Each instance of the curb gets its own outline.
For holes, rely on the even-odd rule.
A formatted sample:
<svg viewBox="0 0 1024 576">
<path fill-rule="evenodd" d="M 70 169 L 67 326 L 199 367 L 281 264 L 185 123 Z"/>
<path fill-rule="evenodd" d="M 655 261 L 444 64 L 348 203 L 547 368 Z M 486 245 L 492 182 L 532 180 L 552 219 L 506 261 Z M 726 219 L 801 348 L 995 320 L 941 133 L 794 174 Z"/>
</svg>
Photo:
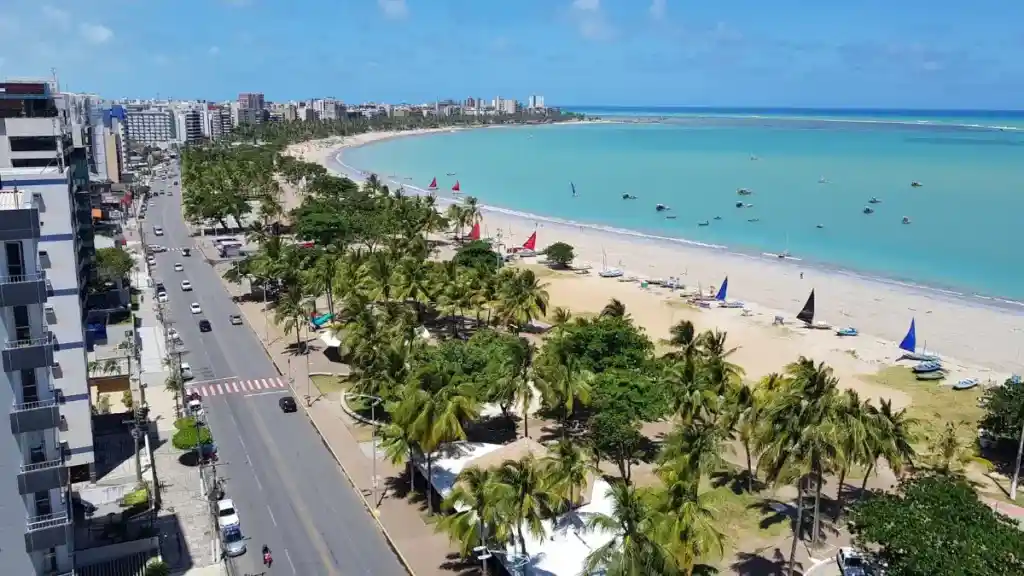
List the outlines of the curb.
<svg viewBox="0 0 1024 576">
<path fill-rule="evenodd" d="M 363 504 L 365 509 L 374 520 L 390 548 L 410 576 L 417 576 L 411 565 L 399 549 L 397 544 L 381 521 L 378 513 L 366 498 L 362 490 L 356 483 L 352 475 L 341 461 L 333 447 L 322 432 L 311 415 L 307 406 L 301 402 L 297 402 L 303 409 L 306 417 L 326 448 L 341 470 L 355 493 Z M 280 375 L 284 375 L 268 347 L 259 334 L 254 331 L 253 332 L 270 361 Z M 298 395 L 298 391 L 294 388 L 293 383 L 289 381 L 289 386 L 294 394 Z M 348 413 L 347 407 L 342 401 L 343 409 Z M 252 330 L 251 326 L 246 320 L 250 330 Z"/>
<path fill-rule="evenodd" d="M 365 425 L 381 427 L 381 422 L 376 422 L 368 418 L 366 418 L 354 412 L 347 404 L 348 393 L 346 392 L 341 394 L 340 404 L 342 409 L 348 416 Z"/>
</svg>

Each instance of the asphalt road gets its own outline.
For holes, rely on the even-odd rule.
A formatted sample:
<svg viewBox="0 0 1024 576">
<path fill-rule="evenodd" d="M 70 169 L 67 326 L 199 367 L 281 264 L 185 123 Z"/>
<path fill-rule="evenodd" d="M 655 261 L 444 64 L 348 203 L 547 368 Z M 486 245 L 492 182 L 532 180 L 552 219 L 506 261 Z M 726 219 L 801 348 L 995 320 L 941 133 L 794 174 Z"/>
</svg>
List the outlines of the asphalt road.
<svg viewBox="0 0 1024 576">
<path fill-rule="evenodd" d="M 283 414 L 277 403 L 290 390 L 214 396 L 203 399 L 208 419 L 219 453 L 218 475 L 226 479 L 225 492 L 236 504 L 247 543 L 247 554 L 232 560 L 237 576 L 264 571 L 260 551 L 264 543 L 273 550 L 274 566 L 268 576 L 284 574 L 336 576 L 349 575 L 397 576 L 407 574 L 324 445 L 302 413 Z M 231 326 L 228 316 L 239 312 L 214 270 L 194 247 L 190 258 L 172 250 L 156 255 L 157 265 L 151 276 L 164 282 L 169 295 L 169 316 L 184 342 L 183 360 L 191 365 L 197 381 L 226 378 L 264 378 L 279 375 L 249 325 Z M 172 196 L 153 196 L 153 205 L 142 224 L 147 243 L 176 248 L 194 245 L 180 213 L 180 187 L 173 186 L 174 175 L 163 184 L 154 178 L 153 192 L 170 189 Z M 204 318 L 212 322 L 212 332 L 200 333 L 197 322 Z M 188 279 L 194 287 L 192 293 L 180 290 L 180 280 Z M 190 303 L 198 302 L 204 312 L 193 316 L 189 310 Z M 153 235 L 153 226 L 163 226 L 165 233 L 159 237 Z M 175 272 L 172 265 L 181 262 L 184 272 Z"/>
</svg>

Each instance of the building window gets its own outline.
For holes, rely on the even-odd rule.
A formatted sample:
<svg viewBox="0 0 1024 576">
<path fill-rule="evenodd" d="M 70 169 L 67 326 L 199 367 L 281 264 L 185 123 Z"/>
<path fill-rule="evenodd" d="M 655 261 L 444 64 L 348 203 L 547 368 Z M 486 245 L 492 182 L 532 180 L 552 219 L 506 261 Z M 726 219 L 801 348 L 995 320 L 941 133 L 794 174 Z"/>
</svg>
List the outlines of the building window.
<svg viewBox="0 0 1024 576">
<path fill-rule="evenodd" d="M 31 327 L 30 327 L 28 310 L 27 306 L 13 306 L 13 313 L 15 329 L 15 336 L 16 340 L 27 340 L 31 338 Z"/>
<path fill-rule="evenodd" d="M 50 500 L 50 495 L 48 491 L 35 492 L 34 498 L 35 502 L 36 514 L 38 516 L 46 516 L 52 514 L 52 506 Z"/>
<path fill-rule="evenodd" d="M 57 140 L 56 136 L 9 136 L 10 146 L 11 152 L 26 152 L 53 151 L 57 151 Z"/>
<path fill-rule="evenodd" d="M 24 264 L 22 246 L 21 242 L 11 241 L 5 243 L 5 248 L 8 277 L 15 282 L 22 281 L 25 273 L 25 268 Z"/>
<path fill-rule="evenodd" d="M 38 384 L 34 368 L 28 370 L 20 370 L 23 402 L 26 404 L 39 401 L 38 390 Z"/>
<path fill-rule="evenodd" d="M 50 159 L 45 158 L 41 159 L 29 158 L 31 159 L 12 159 L 11 162 L 12 167 L 17 168 L 44 168 L 55 164 L 56 158 Z"/>
</svg>

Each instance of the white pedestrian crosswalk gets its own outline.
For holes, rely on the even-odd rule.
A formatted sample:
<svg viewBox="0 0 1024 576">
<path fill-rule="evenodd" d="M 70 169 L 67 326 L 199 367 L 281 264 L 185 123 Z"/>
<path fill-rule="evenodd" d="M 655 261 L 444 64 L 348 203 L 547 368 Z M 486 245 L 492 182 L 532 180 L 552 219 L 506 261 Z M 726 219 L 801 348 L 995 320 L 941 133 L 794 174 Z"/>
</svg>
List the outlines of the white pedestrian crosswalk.
<svg viewBox="0 0 1024 576">
<path fill-rule="evenodd" d="M 276 377 L 267 378 L 239 379 L 230 379 L 209 381 L 190 383 L 186 385 L 186 393 L 197 393 L 204 397 L 234 394 L 246 394 L 285 389 L 288 385 L 286 378 Z"/>
</svg>

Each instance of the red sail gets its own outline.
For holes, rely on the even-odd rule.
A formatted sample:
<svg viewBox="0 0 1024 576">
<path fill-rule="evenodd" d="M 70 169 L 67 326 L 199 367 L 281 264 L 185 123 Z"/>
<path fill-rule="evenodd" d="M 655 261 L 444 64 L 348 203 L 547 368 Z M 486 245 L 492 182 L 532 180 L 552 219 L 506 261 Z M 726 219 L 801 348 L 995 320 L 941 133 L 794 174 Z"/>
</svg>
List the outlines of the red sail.
<svg viewBox="0 0 1024 576">
<path fill-rule="evenodd" d="M 536 237 L 537 235 L 535 231 L 527 240 L 523 245 L 523 248 L 527 250 L 534 251 L 536 246 Z"/>
<path fill-rule="evenodd" d="M 469 235 L 469 240 L 479 240 L 481 236 L 480 225 L 477 221 L 474 225 Z"/>
<path fill-rule="evenodd" d="M 429 189 L 434 190 L 432 189 L 437 189 L 437 183 L 436 178 L 437 177 L 433 178 L 428 188 Z"/>
<path fill-rule="evenodd" d="M 460 184 L 458 179 L 452 188 L 452 192 L 453 191 L 457 192 L 460 191 Z"/>
</svg>

